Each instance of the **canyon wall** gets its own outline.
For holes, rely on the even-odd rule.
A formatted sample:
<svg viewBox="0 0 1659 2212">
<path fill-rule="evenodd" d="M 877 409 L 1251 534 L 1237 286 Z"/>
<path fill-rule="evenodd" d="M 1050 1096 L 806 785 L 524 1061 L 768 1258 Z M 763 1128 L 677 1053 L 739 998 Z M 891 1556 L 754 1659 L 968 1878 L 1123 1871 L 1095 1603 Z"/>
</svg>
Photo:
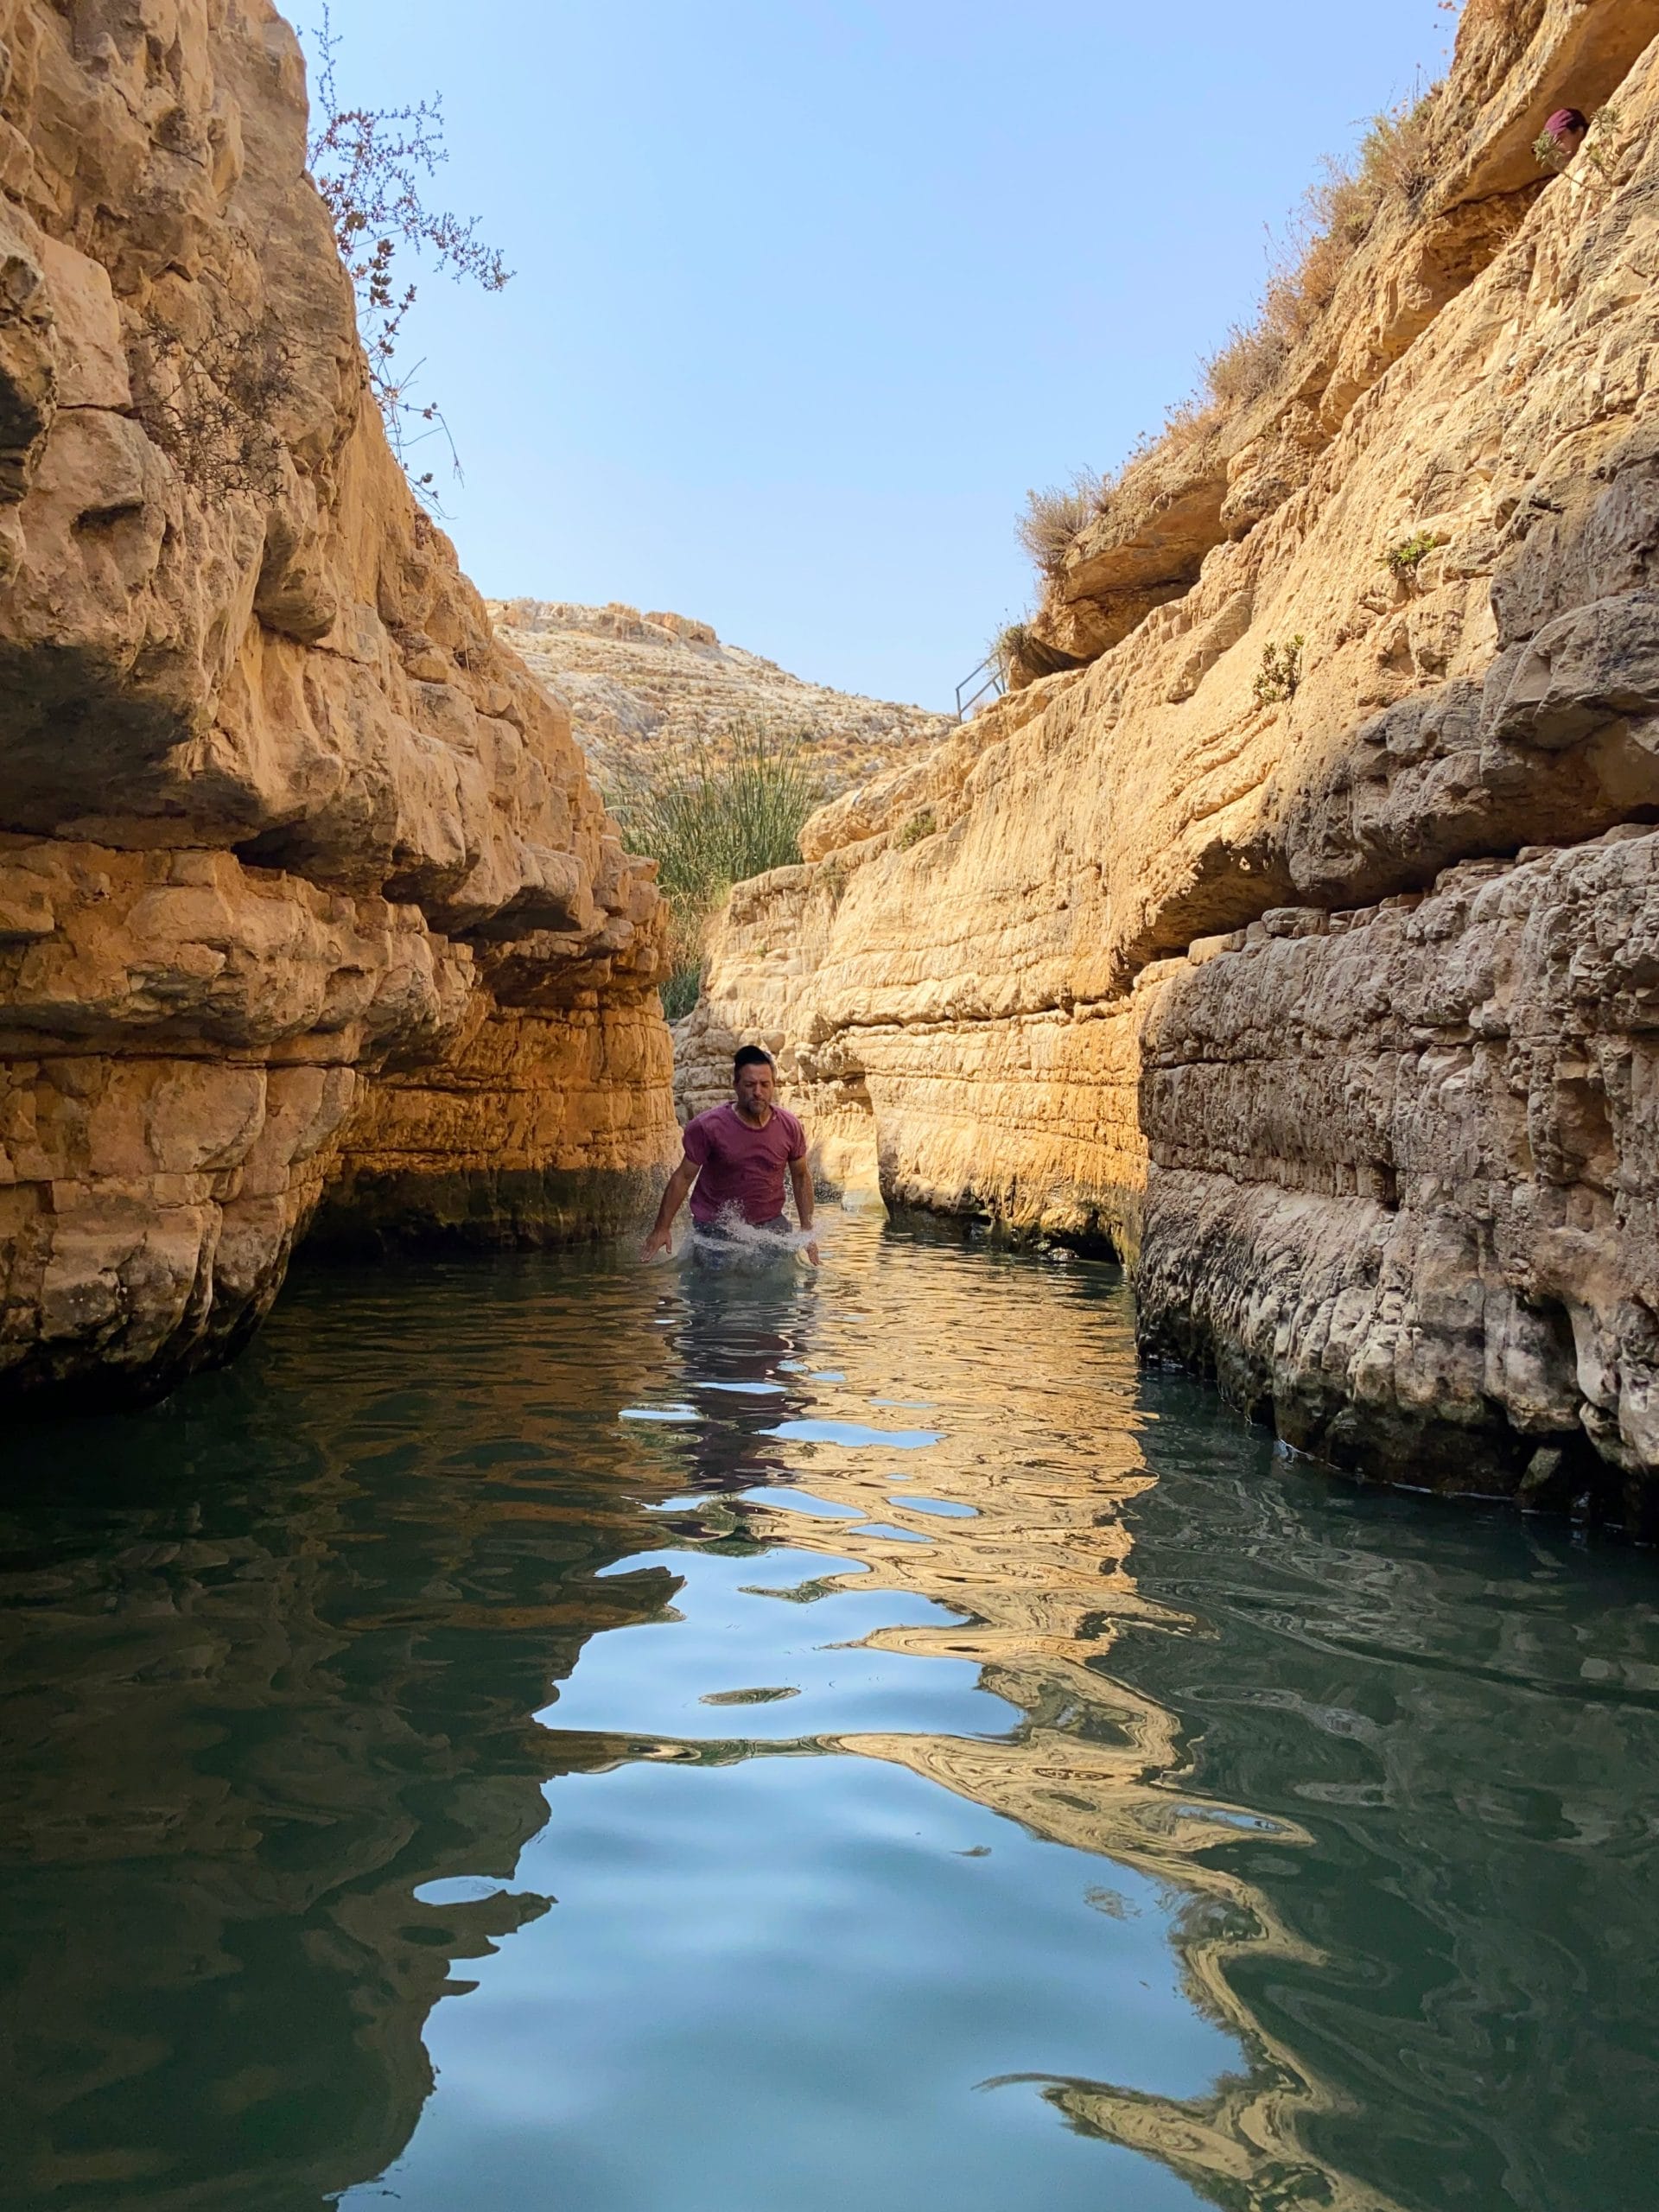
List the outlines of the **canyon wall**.
<svg viewBox="0 0 1659 2212">
<path fill-rule="evenodd" d="M 637 1206 L 674 1147 L 668 1040 L 655 997 L 664 931 L 652 866 L 626 857 L 559 709 L 499 644 L 448 541 L 411 497 L 367 391 L 350 286 L 306 164 L 306 92 L 298 41 L 264 0 L 0 0 L 0 1391 L 17 1401 L 144 1395 L 232 1346 L 264 1310 L 325 1188 L 330 1233 L 373 1249 L 402 1238 L 519 1239 L 591 1232 Z"/>
<path fill-rule="evenodd" d="M 934 751 L 834 803 L 807 826 L 804 865 L 740 887 L 721 925 L 702 1001 L 680 1030 L 684 1103 L 710 1096 L 733 1039 L 759 1036 L 777 1048 L 827 1168 L 912 1202 L 1116 1251 L 1135 1268 L 1144 1345 L 1204 1366 L 1293 1444 L 1357 1471 L 1556 1504 L 1588 1497 L 1651 1529 L 1659 1494 L 1659 1275 L 1651 1088 L 1659 1029 L 1659 6 L 1655 0 L 1469 0 L 1452 73 L 1426 109 L 1423 175 L 1380 208 L 1321 319 L 1250 406 L 1180 427 L 1133 465 L 1060 566 L 1033 630 L 1085 664 L 1028 683 Z M 1573 165 L 1551 176 L 1531 150 L 1548 113 L 1564 104 L 1605 112 Z"/>
</svg>

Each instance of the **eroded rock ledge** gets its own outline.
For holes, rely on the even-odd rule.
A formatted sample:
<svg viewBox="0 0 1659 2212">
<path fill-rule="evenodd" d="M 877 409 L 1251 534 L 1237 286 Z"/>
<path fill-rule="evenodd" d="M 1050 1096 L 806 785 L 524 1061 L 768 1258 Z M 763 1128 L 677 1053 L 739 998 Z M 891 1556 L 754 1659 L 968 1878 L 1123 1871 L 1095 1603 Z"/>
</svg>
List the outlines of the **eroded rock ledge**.
<svg viewBox="0 0 1659 2212">
<path fill-rule="evenodd" d="M 305 164 L 304 75 L 294 33 L 263 0 L 0 0 L 0 1393 L 16 1402 L 143 1395 L 234 1344 L 264 1312 L 325 1188 L 332 1233 L 364 1244 L 422 1236 L 509 1240 L 590 1233 L 626 1212 L 673 1147 L 667 1039 L 656 1000 L 663 923 L 650 867 L 626 858 L 558 710 L 497 641 L 444 537 L 413 502 L 366 393 L 349 288 Z"/>
<path fill-rule="evenodd" d="M 965 726 L 931 755 L 843 797 L 808 824 L 804 865 L 740 887 L 726 914 L 702 1001 L 680 1033 L 686 1103 L 709 1095 L 732 1039 L 758 1035 L 779 1048 L 830 1175 L 1027 1233 L 1114 1248 L 1135 1270 L 1146 1346 L 1202 1364 L 1294 1444 L 1363 1472 L 1556 1505 L 1589 1499 L 1650 1533 L 1659 1497 L 1659 1300 L 1649 1065 L 1659 1020 L 1659 13 L 1613 0 L 1469 7 L 1441 112 L 1458 119 L 1425 219 L 1501 197 L 1480 248 L 1420 284 L 1420 229 L 1368 246 L 1316 337 L 1323 411 L 1281 493 L 1224 522 L 1192 560 L 1086 667 L 1043 677 Z M 1619 118 L 1607 156 L 1541 184 L 1529 148 L 1551 107 L 1611 99 Z M 1268 654 L 1301 638 L 1301 680 L 1287 696 L 1258 686 Z M 1375 317 L 1390 296 L 1414 306 L 1382 346 Z"/>
</svg>

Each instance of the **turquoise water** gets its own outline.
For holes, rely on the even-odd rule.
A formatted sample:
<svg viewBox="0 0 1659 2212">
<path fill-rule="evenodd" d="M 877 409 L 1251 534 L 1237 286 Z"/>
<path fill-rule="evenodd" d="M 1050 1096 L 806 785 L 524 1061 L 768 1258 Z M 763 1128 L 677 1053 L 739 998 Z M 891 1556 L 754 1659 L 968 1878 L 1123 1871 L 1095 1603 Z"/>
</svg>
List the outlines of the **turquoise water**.
<svg viewBox="0 0 1659 2212">
<path fill-rule="evenodd" d="M 8 2020 L 0 2205 L 108 2212 L 401 2208 L 421 2212 L 1156 2212 L 1188 2206 L 1632 2212 L 1659 2201 L 1659 1575 L 1650 1557 L 1481 1511 L 1344 1489 L 1284 1459 L 1192 1381 L 1136 1370 L 1128 1299 L 1116 1274 L 846 1224 L 821 1275 L 697 1276 L 591 1255 L 297 1277 L 243 1363 L 140 1416 L 10 1433 L 0 1535 L 6 1699 L 0 1705 L 0 1967 Z"/>
</svg>

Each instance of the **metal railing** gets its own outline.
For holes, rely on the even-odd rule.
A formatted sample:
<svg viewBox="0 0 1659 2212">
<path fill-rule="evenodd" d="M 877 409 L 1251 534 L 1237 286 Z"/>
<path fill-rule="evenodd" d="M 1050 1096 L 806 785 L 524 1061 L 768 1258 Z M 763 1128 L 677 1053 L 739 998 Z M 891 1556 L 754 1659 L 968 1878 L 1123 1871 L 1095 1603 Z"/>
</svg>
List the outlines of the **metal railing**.
<svg viewBox="0 0 1659 2212">
<path fill-rule="evenodd" d="M 994 654 L 986 656 L 956 687 L 956 720 L 961 723 L 970 711 L 988 693 L 1001 697 L 1006 690 L 1006 679 L 1001 658 Z"/>
</svg>

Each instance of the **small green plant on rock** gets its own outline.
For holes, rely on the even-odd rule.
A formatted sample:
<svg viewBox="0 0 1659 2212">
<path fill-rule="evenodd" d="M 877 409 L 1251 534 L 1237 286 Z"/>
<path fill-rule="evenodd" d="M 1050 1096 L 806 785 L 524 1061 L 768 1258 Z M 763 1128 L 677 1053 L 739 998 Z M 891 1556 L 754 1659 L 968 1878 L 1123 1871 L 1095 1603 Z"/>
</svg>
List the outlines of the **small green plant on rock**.
<svg viewBox="0 0 1659 2212">
<path fill-rule="evenodd" d="M 1443 542 L 1437 534 L 1427 531 L 1421 531 L 1388 549 L 1382 556 L 1382 563 L 1395 578 L 1409 584 L 1415 582 L 1418 570 L 1422 562 Z"/>
<path fill-rule="evenodd" d="M 932 809 L 923 809 L 909 817 L 896 834 L 893 841 L 896 849 L 906 850 L 936 833 L 938 827 Z"/>
<path fill-rule="evenodd" d="M 1301 658 L 1305 639 L 1300 632 L 1284 644 L 1270 642 L 1264 645 L 1261 665 L 1252 686 L 1256 704 L 1264 707 L 1294 699 L 1302 675 Z"/>
</svg>

